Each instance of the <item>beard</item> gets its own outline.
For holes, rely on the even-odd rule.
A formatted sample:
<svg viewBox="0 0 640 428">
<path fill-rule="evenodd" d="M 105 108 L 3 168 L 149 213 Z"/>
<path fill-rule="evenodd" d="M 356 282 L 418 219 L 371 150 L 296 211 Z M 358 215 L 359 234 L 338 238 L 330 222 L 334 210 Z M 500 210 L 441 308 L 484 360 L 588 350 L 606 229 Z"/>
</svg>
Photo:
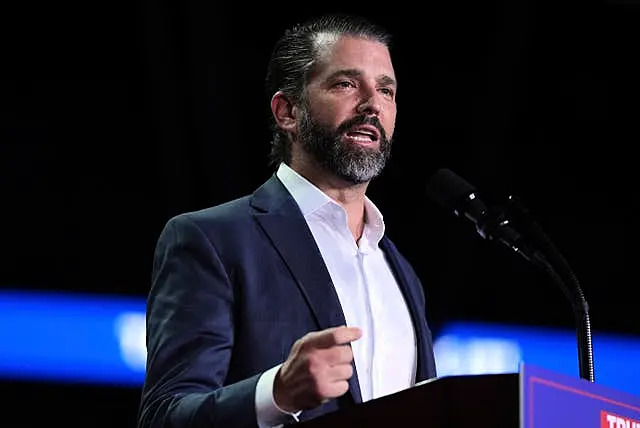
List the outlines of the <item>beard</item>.
<svg viewBox="0 0 640 428">
<path fill-rule="evenodd" d="M 310 155 L 326 170 L 347 181 L 354 184 L 359 184 L 367 182 L 378 176 L 383 170 L 391 154 L 391 140 L 387 138 L 386 134 L 377 117 L 365 116 L 357 116 L 343 122 L 334 130 L 320 124 L 310 116 L 308 109 L 304 109 L 299 130 L 299 139 L 303 150 Z M 378 148 L 361 146 L 357 144 L 352 144 L 342 140 L 343 134 L 353 127 L 362 124 L 373 125 L 378 129 L 380 135 Z"/>
</svg>

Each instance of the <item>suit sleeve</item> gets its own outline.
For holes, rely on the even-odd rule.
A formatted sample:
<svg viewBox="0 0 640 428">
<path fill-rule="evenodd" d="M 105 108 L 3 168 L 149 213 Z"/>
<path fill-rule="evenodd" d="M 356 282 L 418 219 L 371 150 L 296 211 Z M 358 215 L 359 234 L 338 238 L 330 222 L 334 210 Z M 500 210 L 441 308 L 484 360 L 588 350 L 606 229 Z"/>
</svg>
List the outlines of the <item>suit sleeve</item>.
<svg viewBox="0 0 640 428">
<path fill-rule="evenodd" d="M 256 427 L 255 391 L 259 375 L 228 385 L 224 385 L 234 342 L 234 290 L 215 248 L 194 222 L 183 216 L 178 216 L 169 221 L 160 235 L 154 257 L 151 288 L 147 304 L 147 367 L 138 420 L 138 428 L 181 428 Z"/>
</svg>

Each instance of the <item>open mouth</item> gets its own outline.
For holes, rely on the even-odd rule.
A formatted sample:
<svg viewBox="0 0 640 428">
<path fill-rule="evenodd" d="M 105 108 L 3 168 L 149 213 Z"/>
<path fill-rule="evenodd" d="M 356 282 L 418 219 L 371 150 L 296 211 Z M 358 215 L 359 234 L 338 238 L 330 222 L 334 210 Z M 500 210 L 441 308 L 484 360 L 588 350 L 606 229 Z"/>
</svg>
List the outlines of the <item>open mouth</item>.
<svg viewBox="0 0 640 428">
<path fill-rule="evenodd" d="M 377 128 L 373 126 L 367 125 L 360 126 L 356 126 L 345 133 L 346 137 L 355 142 L 363 144 L 368 144 L 377 142 L 380 138 L 380 134 Z"/>
</svg>

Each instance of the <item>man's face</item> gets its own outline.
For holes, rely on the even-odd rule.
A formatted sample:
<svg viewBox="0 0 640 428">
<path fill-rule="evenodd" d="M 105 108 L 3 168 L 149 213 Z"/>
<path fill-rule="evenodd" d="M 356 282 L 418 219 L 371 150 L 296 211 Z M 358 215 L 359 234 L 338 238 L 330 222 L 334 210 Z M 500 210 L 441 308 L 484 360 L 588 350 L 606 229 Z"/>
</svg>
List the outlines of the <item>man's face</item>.
<svg viewBox="0 0 640 428">
<path fill-rule="evenodd" d="M 357 38 L 345 37 L 328 46 L 316 71 L 307 86 L 307 97 L 301 113 L 298 138 L 303 149 L 324 167 L 345 180 L 356 184 L 366 182 L 380 174 L 389 158 L 396 115 L 395 93 L 396 87 L 394 72 L 388 49 L 380 43 Z"/>
</svg>

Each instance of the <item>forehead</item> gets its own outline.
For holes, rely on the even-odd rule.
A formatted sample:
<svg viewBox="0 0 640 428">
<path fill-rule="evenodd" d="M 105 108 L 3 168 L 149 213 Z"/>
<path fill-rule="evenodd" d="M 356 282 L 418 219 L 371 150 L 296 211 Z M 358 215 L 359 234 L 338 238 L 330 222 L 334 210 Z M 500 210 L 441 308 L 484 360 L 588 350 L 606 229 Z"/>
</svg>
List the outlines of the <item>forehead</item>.
<svg viewBox="0 0 640 428">
<path fill-rule="evenodd" d="M 320 78 L 332 74 L 342 69 L 356 69 L 374 77 L 387 76 L 395 79 L 393 66 L 389 50 L 385 45 L 379 42 L 362 38 L 343 36 L 338 38 L 325 35 L 316 39 L 316 46 L 318 53 L 318 62 L 315 68 L 314 78 Z"/>
</svg>

